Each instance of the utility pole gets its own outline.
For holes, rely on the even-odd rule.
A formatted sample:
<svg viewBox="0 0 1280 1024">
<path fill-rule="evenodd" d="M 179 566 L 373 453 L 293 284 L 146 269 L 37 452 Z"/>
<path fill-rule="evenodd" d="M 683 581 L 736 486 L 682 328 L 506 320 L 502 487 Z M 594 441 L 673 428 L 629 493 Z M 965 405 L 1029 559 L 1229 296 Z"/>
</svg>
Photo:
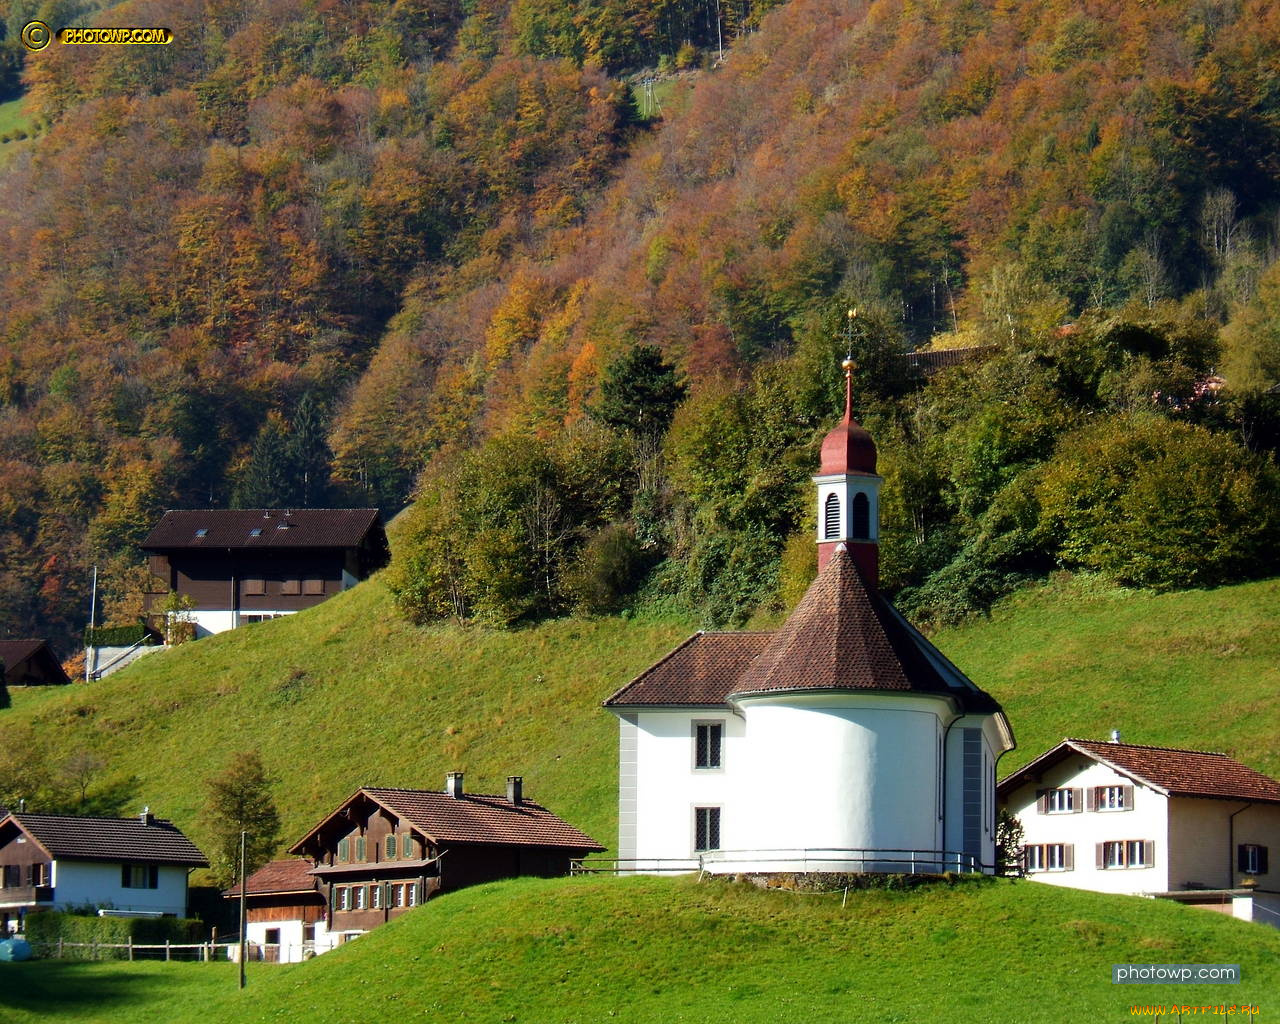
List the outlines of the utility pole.
<svg viewBox="0 0 1280 1024">
<path fill-rule="evenodd" d="M 98 568 L 96 563 L 93 568 L 93 572 L 91 594 L 91 604 L 89 624 L 90 631 L 95 627 L 96 613 L 96 595 Z M 85 679 L 86 683 L 91 682 L 91 670 L 90 661 L 88 655 L 89 644 L 86 644 L 85 659 Z"/>
<path fill-rule="evenodd" d="M 240 841 L 240 870 L 239 945 L 239 988 L 244 990 L 246 983 L 246 965 L 247 943 L 246 939 L 247 915 L 246 848 L 247 832 L 242 830 Z"/>
</svg>

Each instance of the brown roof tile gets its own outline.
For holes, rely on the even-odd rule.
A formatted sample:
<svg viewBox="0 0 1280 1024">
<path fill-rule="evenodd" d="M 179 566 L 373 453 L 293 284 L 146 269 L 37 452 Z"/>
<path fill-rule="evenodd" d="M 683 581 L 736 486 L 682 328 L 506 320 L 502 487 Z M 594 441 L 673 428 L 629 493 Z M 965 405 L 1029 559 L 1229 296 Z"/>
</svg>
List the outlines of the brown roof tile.
<svg viewBox="0 0 1280 1024">
<path fill-rule="evenodd" d="M 139 818 L 104 818 L 20 813 L 11 815 L 4 821 L 14 823 L 38 842 L 56 859 L 151 863 L 207 867 L 207 859 L 171 821 L 153 818 L 148 825 Z"/>
<path fill-rule="evenodd" d="M 252 895 L 316 893 L 315 881 L 310 872 L 312 865 L 307 861 L 295 858 L 270 862 L 254 872 L 246 881 L 246 893 Z M 240 889 L 238 884 L 224 890 L 223 896 L 239 896 Z"/>
<path fill-rule="evenodd" d="M 296 509 L 286 510 L 241 509 L 221 510 L 167 510 L 142 545 L 144 550 L 200 549 L 357 548 L 371 529 L 382 530 L 378 509 Z M 256 536 L 251 534 L 254 530 L 262 531 Z"/>
<path fill-rule="evenodd" d="M 605 707 L 652 705 L 705 706 L 723 704 L 728 693 L 732 692 L 746 667 L 764 651 L 773 634 L 766 632 L 698 632 L 605 701 Z"/>
<path fill-rule="evenodd" d="M 1101 761 L 1109 764 L 1123 772 L 1137 777 L 1172 795 L 1201 796 L 1280 803 L 1280 782 L 1250 768 L 1223 753 L 1155 747 L 1087 740 L 1070 739 L 1065 742 Z"/>
<path fill-rule="evenodd" d="M 605 707 L 652 706 L 704 706 L 724 703 L 729 696 L 780 691 L 847 690 L 896 691 L 939 694 L 955 698 L 968 712 L 1000 713 L 1000 705 L 963 675 L 892 607 L 882 595 L 868 586 L 852 556 L 842 546 L 837 549 L 781 629 L 773 633 L 698 633 L 605 701 Z"/>
<path fill-rule="evenodd" d="M 1243 800 L 1280 804 L 1280 782 L 1250 768 L 1223 753 L 1068 738 L 1000 781 L 997 791 L 1002 797 L 1030 781 L 1038 780 L 1046 770 L 1074 754 L 1082 754 L 1169 795 Z"/>
<path fill-rule="evenodd" d="M 514 805 L 501 796 L 468 793 L 456 798 L 442 792 L 391 788 L 363 787 L 290 849 L 290 853 L 302 853 L 304 844 L 358 798 L 367 797 L 408 822 L 433 841 L 563 848 L 585 851 L 602 851 L 604 847 L 542 806 L 527 799 Z"/>
</svg>

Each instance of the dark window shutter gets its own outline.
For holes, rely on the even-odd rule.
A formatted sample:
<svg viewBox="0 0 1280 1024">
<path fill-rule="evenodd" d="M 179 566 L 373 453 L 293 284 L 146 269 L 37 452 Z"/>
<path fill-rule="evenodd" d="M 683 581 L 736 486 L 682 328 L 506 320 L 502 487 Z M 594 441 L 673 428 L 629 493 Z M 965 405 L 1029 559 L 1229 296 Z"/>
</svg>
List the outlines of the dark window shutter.
<svg viewBox="0 0 1280 1024">
<path fill-rule="evenodd" d="M 1134 795 L 1135 791 L 1132 785 L 1123 786 L 1123 793 L 1124 809 L 1129 810 L 1134 809 Z"/>
<path fill-rule="evenodd" d="M 1074 844 L 1064 844 L 1064 866 L 1065 870 L 1074 870 Z"/>
<path fill-rule="evenodd" d="M 150 865 L 148 873 L 148 888 L 153 889 L 158 888 L 158 865 Z"/>
<path fill-rule="evenodd" d="M 121 864 L 121 888 L 131 888 L 131 876 L 130 865 L 126 864 Z"/>
<path fill-rule="evenodd" d="M 1096 868 L 1100 870 L 1105 868 L 1105 843 L 1095 843 L 1096 855 Z"/>
<path fill-rule="evenodd" d="M 1143 854 L 1145 867 L 1154 867 L 1154 841 L 1144 841 L 1144 849 Z"/>
<path fill-rule="evenodd" d="M 1098 787 L 1089 787 L 1087 791 L 1087 804 L 1086 806 L 1088 811 L 1093 811 L 1097 810 L 1098 800 Z"/>
<path fill-rule="evenodd" d="M 1245 873 L 1248 869 L 1248 852 L 1245 844 L 1239 844 L 1237 848 L 1237 870 Z"/>
<path fill-rule="evenodd" d="M 1038 814 L 1046 814 L 1048 801 L 1048 789 L 1039 789 L 1037 793 L 1036 809 Z"/>
<path fill-rule="evenodd" d="M 1083 790 L 1075 787 L 1072 791 L 1072 809 L 1073 813 L 1078 813 L 1082 811 L 1084 806 L 1083 796 L 1084 796 Z"/>
<path fill-rule="evenodd" d="M 1259 873 L 1264 874 L 1268 873 L 1268 848 L 1264 846 L 1258 846 Z"/>
</svg>

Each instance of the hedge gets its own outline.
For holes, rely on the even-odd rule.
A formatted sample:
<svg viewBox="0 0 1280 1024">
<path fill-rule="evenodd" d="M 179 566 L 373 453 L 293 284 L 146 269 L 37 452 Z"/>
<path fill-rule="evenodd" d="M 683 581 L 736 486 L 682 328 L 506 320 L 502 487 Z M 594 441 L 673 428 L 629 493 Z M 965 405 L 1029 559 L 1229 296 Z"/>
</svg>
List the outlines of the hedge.
<svg viewBox="0 0 1280 1024">
<path fill-rule="evenodd" d="M 53 911 L 37 911 L 29 914 L 25 920 L 25 936 L 32 945 L 66 943 L 132 944 L 197 943 L 204 939 L 204 925 L 198 920 L 167 917 L 153 918 L 100 917 L 96 914 Z M 127 949 L 100 950 L 97 959 L 123 959 L 127 957 Z M 91 949 L 66 949 L 64 957 L 74 959 L 91 959 Z"/>
<path fill-rule="evenodd" d="M 127 647 L 146 640 L 150 635 L 148 628 L 140 623 L 136 625 L 89 628 L 85 630 L 85 645 L 95 647 Z"/>
</svg>

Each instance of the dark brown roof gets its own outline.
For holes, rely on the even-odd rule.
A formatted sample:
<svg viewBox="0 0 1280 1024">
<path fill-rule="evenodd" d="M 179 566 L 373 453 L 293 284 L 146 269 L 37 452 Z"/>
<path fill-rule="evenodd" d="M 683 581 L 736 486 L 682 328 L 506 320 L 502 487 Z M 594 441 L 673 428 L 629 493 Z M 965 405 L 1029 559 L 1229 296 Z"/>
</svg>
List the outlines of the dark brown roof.
<svg viewBox="0 0 1280 1024">
<path fill-rule="evenodd" d="M 148 825 L 139 818 L 104 818 L 20 813 L 10 815 L 0 823 L 0 843 L 5 843 L 11 832 L 20 828 L 56 859 L 151 863 L 205 867 L 209 864 L 204 856 L 171 821 L 153 818 Z"/>
<path fill-rule="evenodd" d="M 304 853 L 303 845 L 360 798 L 368 798 L 409 823 L 435 843 L 468 843 L 565 848 L 584 851 L 602 851 L 604 847 L 542 806 L 526 799 L 515 805 L 502 796 L 468 794 L 455 798 L 444 792 L 388 788 L 363 787 L 290 849 L 290 853 Z"/>
<path fill-rule="evenodd" d="M 730 696 L 789 691 L 840 690 L 897 691 L 945 695 L 957 700 L 967 712 L 1000 714 L 1000 704 L 970 681 L 894 609 L 886 599 L 867 584 L 852 556 L 840 545 L 782 628 L 774 633 L 731 633 L 697 634 L 605 701 L 605 707 L 650 706 L 702 706 L 725 703 Z"/>
<path fill-rule="evenodd" d="M 10 667 L 27 658 L 45 645 L 46 641 L 42 639 L 22 639 L 20 640 L 0 640 L 0 659 L 5 665 Z"/>
<path fill-rule="evenodd" d="M 246 892 L 250 895 L 264 895 L 310 893 L 318 895 L 314 879 L 310 874 L 311 864 L 305 860 L 292 858 L 283 860 L 272 861 L 256 871 L 246 880 Z M 240 889 L 238 884 L 224 890 L 223 895 L 227 897 L 239 896 Z"/>
<path fill-rule="evenodd" d="M 0 662 L 6 670 L 7 682 L 12 685 L 21 685 L 26 681 L 51 684 L 63 684 L 71 682 L 57 658 L 44 639 L 35 639 L 0 640 Z M 25 673 L 18 675 L 15 669 L 24 662 L 30 662 Z"/>
<path fill-rule="evenodd" d="M 728 693 L 732 692 L 745 669 L 766 647 L 773 634 L 768 632 L 699 632 L 691 637 L 608 699 L 604 706 L 674 705 L 703 706 L 723 704 Z"/>
<path fill-rule="evenodd" d="M 280 510 L 252 509 L 222 510 L 168 510 L 142 544 L 143 550 L 204 549 L 357 548 L 371 529 L 382 530 L 378 509 L 302 509 Z"/>
<path fill-rule="evenodd" d="M 1067 738 L 1057 746 L 1001 781 L 998 790 L 1001 795 L 1007 794 L 1075 752 L 1081 753 L 1170 796 L 1183 796 L 1234 799 L 1280 804 L 1280 782 L 1250 768 L 1222 753 Z"/>
</svg>

